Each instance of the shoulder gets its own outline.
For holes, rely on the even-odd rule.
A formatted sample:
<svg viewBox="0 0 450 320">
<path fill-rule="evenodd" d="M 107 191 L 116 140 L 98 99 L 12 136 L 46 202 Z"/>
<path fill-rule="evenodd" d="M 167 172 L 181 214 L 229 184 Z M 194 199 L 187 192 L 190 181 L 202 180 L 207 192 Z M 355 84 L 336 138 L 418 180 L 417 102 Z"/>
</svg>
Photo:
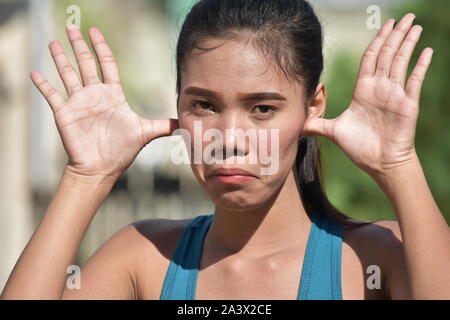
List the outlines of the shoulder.
<svg viewBox="0 0 450 320">
<path fill-rule="evenodd" d="M 63 299 L 133 299 L 145 297 L 156 298 L 158 295 L 166 267 L 178 240 L 184 228 L 190 219 L 177 220 L 167 219 L 149 219 L 134 222 L 123 227 L 100 246 L 88 260 L 84 266 L 81 274 L 82 290 L 64 290 Z"/>
<path fill-rule="evenodd" d="M 136 287 L 136 294 L 139 299 L 157 299 L 160 293 L 161 288 L 171 259 L 186 227 L 193 219 L 173 219 L 160 218 L 140 220 L 130 223 L 123 231 L 129 239 L 132 246 L 134 260 L 133 267 L 133 271 Z"/>
<path fill-rule="evenodd" d="M 377 259 L 383 258 L 388 261 L 391 255 L 396 255 L 403 250 L 402 236 L 398 221 L 392 220 L 377 220 L 365 225 L 344 231 L 345 236 L 344 237 L 349 244 L 354 246 L 364 248 L 373 255 L 377 257 Z"/>
<path fill-rule="evenodd" d="M 380 244 L 385 244 L 387 245 L 402 242 L 402 237 L 400 227 L 398 221 L 394 220 L 379 219 L 381 220 L 376 220 L 364 225 L 358 226 L 354 228 L 345 229 L 344 234 L 351 237 L 355 237 L 365 242 L 374 242 Z M 366 222 L 360 220 L 352 219 L 352 221 L 357 222 Z"/>
<path fill-rule="evenodd" d="M 125 256 L 138 255 L 142 255 L 142 249 L 148 250 L 157 249 L 165 251 L 173 246 L 181 235 L 185 227 L 193 219 L 164 219 L 146 219 L 133 222 L 123 227 L 110 237 L 97 251 L 101 250 L 103 251 L 108 250 L 113 254 L 117 254 Z"/>
<path fill-rule="evenodd" d="M 408 283 L 401 231 L 398 221 L 392 220 L 377 220 L 365 225 L 344 231 L 344 239 L 348 251 L 352 261 L 356 261 L 362 265 L 366 279 L 373 273 L 373 266 L 378 266 L 382 279 L 382 290 L 384 298 L 399 297 L 407 297 L 407 290 Z"/>
<path fill-rule="evenodd" d="M 129 229 L 129 236 L 133 238 L 137 245 L 148 247 L 153 247 L 163 251 L 168 251 L 164 249 L 171 249 L 178 243 L 185 228 L 194 219 L 178 219 L 158 218 L 156 219 L 148 219 L 136 221 L 130 224 L 125 228 Z"/>
</svg>

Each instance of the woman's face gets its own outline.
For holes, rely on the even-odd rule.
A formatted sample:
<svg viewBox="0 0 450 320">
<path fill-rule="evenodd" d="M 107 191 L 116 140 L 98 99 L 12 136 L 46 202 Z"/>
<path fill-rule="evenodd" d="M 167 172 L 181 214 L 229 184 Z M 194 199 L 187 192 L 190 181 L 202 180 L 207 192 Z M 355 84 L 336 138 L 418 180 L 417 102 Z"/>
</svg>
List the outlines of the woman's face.
<svg viewBox="0 0 450 320">
<path fill-rule="evenodd" d="M 191 166 L 202 188 L 216 205 L 234 211 L 250 210 L 259 207 L 280 189 L 291 170 L 296 157 L 298 143 L 306 116 L 304 105 L 305 98 L 302 86 L 298 83 L 289 82 L 271 61 L 267 59 L 251 45 L 238 40 L 226 40 L 221 46 L 210 51 L 194 51 L 185 61 L 182 71 L 178 110 L 180 128 L 187 130 L 191 137 L 190 146 Z M 214 176 L 214 170 L 221 168 L 238 168 L 253 174 L 254 178 L 224 177 Z M 218 40 L 206 40 L 207 47 L 223 42 Z M 249 133 L 245 139 L 237 134 L 240 130 Z M 194 159 L 195 151 L 201 158 Z M 220 132 L 222 138 L 211 138 L 216 137 Z M 270 169 L 264 173 L 263 168 Z"/>
</svg>

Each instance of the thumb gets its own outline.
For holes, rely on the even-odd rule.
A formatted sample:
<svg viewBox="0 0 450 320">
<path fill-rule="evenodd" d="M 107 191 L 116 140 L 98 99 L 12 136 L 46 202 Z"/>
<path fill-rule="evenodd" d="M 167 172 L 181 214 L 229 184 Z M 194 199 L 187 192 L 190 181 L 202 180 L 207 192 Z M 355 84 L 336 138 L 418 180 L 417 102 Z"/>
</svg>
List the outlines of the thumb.
<svg viewBox="0 0 450 320">
<path fill-rule="evenodd" d="M 305 136 L 318 135 L 331 139 L 333 142 L 335 137 L 334 133 L 335 119 L 326 119 L 313 117 L 308 119 L 307 119 L 305 123 L 303 128 L 303 132 Z"/>
<path fill-rule="evenodd" d="M 173 131 L 179 128 L 179 124 L 178 119 L 171 118 L 158 120 L 153 120 L 141 118 L 140 121 L 141 121 L 145 145 L 149 143 L 153 140 L 160 137 L 167 136 L 171 135 Z"/>
</svg>

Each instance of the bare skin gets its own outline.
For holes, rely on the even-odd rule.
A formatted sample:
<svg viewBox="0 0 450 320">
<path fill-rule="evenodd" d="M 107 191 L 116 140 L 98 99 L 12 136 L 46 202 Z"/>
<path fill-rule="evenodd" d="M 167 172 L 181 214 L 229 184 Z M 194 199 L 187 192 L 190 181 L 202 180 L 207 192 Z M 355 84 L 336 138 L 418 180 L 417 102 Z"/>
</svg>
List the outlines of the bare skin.
<svg viewBox="0 0 450 320">
<path fill-rule="evenodd" d="M 222 256 L 218 253 L 208 251 L 206 242 L 197 281 L 196 299 L 255 299 L 296 299 L 299 287 L 301 270 L 306 242 L 302 234 L 302 245 L 297 248 L 278 253 L 266 258 L 244 260 L 233 256 Z M 344 239 L 342 255 L 342 293 L 344 299 L 385 299 L 390 298 L 384 279 L 389 270 L 404 265 L 404 261 L 397 223 L 393 221 L 381 221 L 372 225 L 366 226 L 358 230 L 344 232 Z M 159 297 L 171 255 L 182 232 L 184 226 L 189 220 L 178 225 L 169 219 L 158 221 L 141 221 L 135 224 L 137 231 L 130 229 L 130 237 L 135 237 L 146 248 L 148 254 L 139 258 L 143 267 L 152 260 L 156 265 L 155 274 L 141 269 L 137 273 L 138 298 L 143 299 L 159 299 Z M 383 282 L 380 289 L 369 290 L 365 283 L 369 275 L 366 271 L 368 266 L 373 264 L 379 265 L 382 271 Z M 400 272 L 399 285 L 390 289 L 394 299 L 409 299 L 407 288 L 401 286 L 407 282 Z M 165 234 L 161 234 L 155 230 L 158 225 L 172 226 L 172 237 Z M 175 238 L 169 243 L 168 238 Z M 396 260 L 388 260 L 389 256 Z"/>
<path fill-rule="evenodd" d="M 326 92 L 323 83 L 319 84 L 313 97 L 307 101 L 307 111 L 303 107 L 306 100 L 299 84 L 290 83 L 260 54 L 245 41 L 228 40 L 215 50 L 191 56 L 184 65 L 178 113 L 180 119 L 146 120 L 139 117 L 128 107 L 119 82 L 117 68 L 100 32 L 92 27 L 90 35 L 100 63 L 105 83 L 101 83 L 95 73 L 95 65 L 78 30 L 68 30 L 80 69 L 84 86 L 77 79 L 58 43 L 51 43 L 50 48 L 69 95 L 67 102 L 36 71 L 31 74 L 32 79 L 51 105 L 69 160 L 60 185 L 43 220 L 19 259 L 2 294 L 2 298 L 79 299 L 158 299 L 168 265 L 184 228 L 191 220 L 158 219 L 139 221 L 125 227 L 99 248 L 82 269 L 82 290 L 65 289 L 66 267 L 72 263 L 90 221 L 117 179 L 129 166 L 143 146 L 158 137 L 170 134 L 178 126 L 192 132 L 194 121 L 201 120 L 205 128 L 280 128 L 280 171 L 270 176 L 257 175 L 258 166 L 239 166 L 256 174 L 257 179 L 238 188 L 219 183 L 210 177 L 214 167 L 202 163 L 191 166 L 203 189 L 215 204 L 216 219 L 206 237 L 197 286 L 197 299 L 296 299 L 304 254 L 311 223 L 299 198 L 292 169 L 298 141 L 302 136 L 321 135 L 330 139 L 343 149 L 350 159 L 376 181 L 391 201 L 399 221 L 380 221 L 357 229 L 345 231 L 342 255 L 342 287 L 344 299 L 374 299 L 449 298 L 450 238 L 449 229 L 430 192 L 414 148 L 414 138 L 421 84 L 431 61 L 431 49 L 424 50 L 414 71 L 405 85 L 406 70 L 413 50 L 420 36 L 421 27 L 413 25 L 414 16 L 408 13 L 393 30 L 393 19 L 387 21 L 364 55 L 353 99 L 348 109 L 336 119 L 322 119 L 326 106 Z M 369 265 L 378 265 L 382 273 L 382 289 L 369 290 L 366 285 L 367 271 Z M 262 99 L 243 102 L 242 95 L 256 92 L 276 92 L 284 96 L 286 100 Z M 276 108 L 266 113 L 262 105 Z M 226 140 L 225 147 L 233 146 L 233 141 Z M 243 154 L 249 157 L 250 150 L 243 148 Z"/>
</svg>

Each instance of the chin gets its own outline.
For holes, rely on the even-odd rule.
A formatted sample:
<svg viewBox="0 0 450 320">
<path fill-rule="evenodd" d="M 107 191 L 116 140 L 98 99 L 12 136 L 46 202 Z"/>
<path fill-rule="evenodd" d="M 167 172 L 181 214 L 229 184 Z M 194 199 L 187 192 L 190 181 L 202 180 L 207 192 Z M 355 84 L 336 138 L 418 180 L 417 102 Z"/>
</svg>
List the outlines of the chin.
<svg viewBox="0 0 450 320">
<path fill-rule="evenodd" d="M 237 212 L 247 212 L 251 210 L 254 210 L 258 208 L 258 205 L 252 204 L 245 200 L 240 201 L 236 200 L 224 199 L 220 199 L 215 201 L 214 200 L 215 205 L 228 211 Z"/>
<path fill-rule="evenodd" d="M 262 197 L 262 193 L 254 192 L 247 192 L 243 190 L 219 190 L 221 191 L 213 190 L 209 190 L 208 197 L 213 201 L 216 206 L 230 211 L 243 212 L 256 209 L 262 205 L 266 200 L 267 198 Z M 256 194 L 260 194 L 261 196 L 255 197 Z"/>
</svg>

